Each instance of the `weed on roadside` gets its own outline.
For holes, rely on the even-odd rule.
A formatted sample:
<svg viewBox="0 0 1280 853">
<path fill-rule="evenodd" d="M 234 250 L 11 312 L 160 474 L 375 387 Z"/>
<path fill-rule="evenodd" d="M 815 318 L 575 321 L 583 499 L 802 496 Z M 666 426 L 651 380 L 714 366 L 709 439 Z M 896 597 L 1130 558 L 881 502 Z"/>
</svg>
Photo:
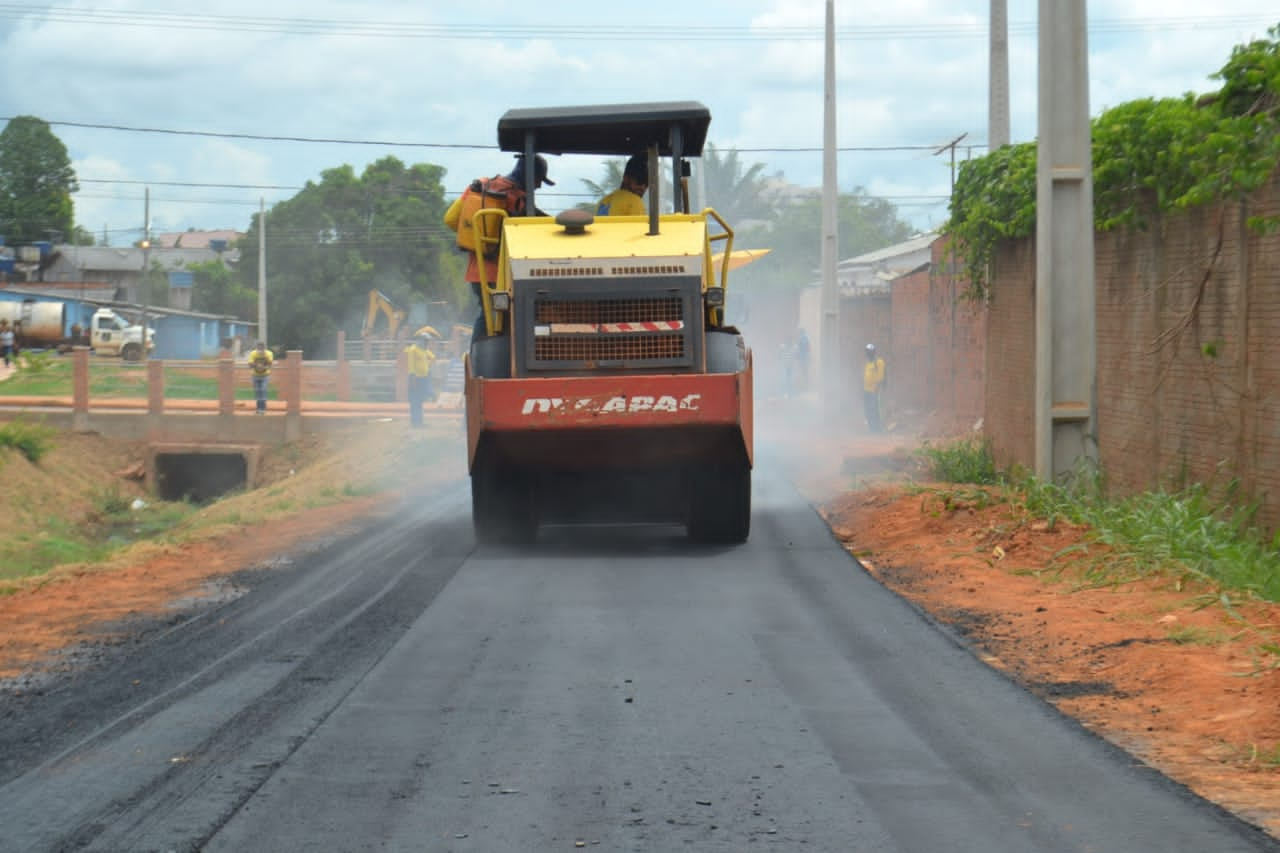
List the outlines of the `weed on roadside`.
<svg viewBox="0 0 1280 853">
<path fill-rule="evenodd" d="M 37 463 L 54 446 L 55 430 L 41 424 L 20 420 L 16 420 L 0 425 L 0 447 L 9 447 L 17 450 L 33 463 Z"/>
<path fill-rule="evenodd" d="M 971 438 L 944 445 L 925 444 L 916 453 L 927 461 L 935 478 L 957 484 L 957 488 L 927 489 L 922 512 L 943 513 L 980 508 L 1007 499 L 1052 528 L 1062 522 L 1087 526 L 1093 540 L 1110 547 L 1109 559 L 1093 565 L 1080 579 L 1088 586 L 1104 586 L 1164 572 L 1181 585 L 1191 579 L 1270 601 L 1280 601 L 1280 534 L 1269 540 L 1254 525 L 1256 507 L 1233 504 L 1238 484 L 1232 482 L 1214 493 L 1197 483 L 1176 491 L 1153 491 L 1120 498 L 1108 497 L 1104 476 L 1095 469 L 1084 469 L 1060 482 L 1045 482 L 1025 472 L 998 473 L 987 443 Z"/>
<path fill-rule="evenodd" d="M 1221 630 L 1213 630 L 1196 626 L 1185 626 L 1170 630 L 1167 634 L 1167 638 L 1176 645 L 1214 646 L 1224 644 L 1232 639 L 1231 635 Z"/>
<path fill-rule="evenodd" d="M 953 442 L 937 445 L 926 441 L 914 454 L 924 462 L 927 469 L 935 479 L 946 482 L 982 485 L 998 484 L 1001 480 L 988 441 L 976 439 L 961 439 Z"/>
<path fill-rule="evenodd" d="M 15 366 L 19 375 L 32 376 L 46 374 L 53 370 L 58 363 L 56 354 L 51 352 L 40 352 L 24 351 L 15 359 Z"/>
</svg>

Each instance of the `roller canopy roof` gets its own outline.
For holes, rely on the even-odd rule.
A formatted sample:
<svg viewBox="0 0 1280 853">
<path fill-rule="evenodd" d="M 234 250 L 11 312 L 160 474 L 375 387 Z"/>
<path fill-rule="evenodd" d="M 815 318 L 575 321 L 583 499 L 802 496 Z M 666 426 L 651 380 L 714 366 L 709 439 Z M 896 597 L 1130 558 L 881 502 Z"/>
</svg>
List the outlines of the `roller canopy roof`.
<svg viewBox="0 0 1280 853">
<path fill-rule="evenodd" d="M 682 130 L 681 152 L 683 156 L 700 156 L 710 121 L 710 113 L 707 107 L 695 101 L 682 101 L 550 108 L 513 109 L 507 112 L 498 122 L 498 140 L 501 151 L 518 152 L 525 151 L 525 133 L 534 130 L 536 152 L 552 154 L 628 155 L 642 152 L 651 143 L 658 143 L 660 155 L 671 156 L 669 128 L 677 125 Z"/>
</svg>

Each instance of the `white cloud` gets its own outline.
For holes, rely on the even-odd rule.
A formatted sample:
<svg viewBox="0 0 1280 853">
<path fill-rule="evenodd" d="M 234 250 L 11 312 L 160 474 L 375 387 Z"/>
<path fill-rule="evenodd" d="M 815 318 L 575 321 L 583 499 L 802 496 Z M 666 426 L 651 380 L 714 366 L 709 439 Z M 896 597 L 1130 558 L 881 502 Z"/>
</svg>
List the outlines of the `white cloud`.
<svg viewBox="0 0 1280 853">
<path fill-rule="evenodd" d="M 8 115 L 30 114 L 56 122 L 269 136 L 482 146 L 445 148 L 330 144 L 141 133 L 54 124 L 83 178 L 296 187 L 345 162 L 358 170 L 389 153 L 407 162 L 434 161 L 447 168 L 446 187 L 456 192 L 474 175 L 506 171 L 512 158 L 494 149 L 496 120 L 509 107 L 653 100 L 701 100 L 713 110 L 712 142 L 742 149 L 818 148 L 822 143 L 823 3 L 788 0 L 651 0 L 640 10 L 584 0 L 559 0 L 554 4 L 493 0 L 480 6 L 383 0 L 356 5 L 329 0 L 228 0 L 204 10 L 177 10 L 158 0 L 70 0 L 45 17 L 32 15 L 0 28 L 0 79 L 5 79 Z M 940 145 L 964 133 L 969 143 L 986 142 L 986 0 L 903 0 L 878 6 L 837 0 L 839 145 Z M 1255 0 L 1220 0 L 1210 8 L 1180 0 L 1094 0 L 1089 4 L 1093 111 L 1138 97 L 1162 97 L 1212 88 L 1208 76 L 1225 62 L 1234 43 L 1266 34 Z M 292 189 L 156 187 L 152 206 L 175 227 L 246 227 L 264 194 L 269 204 L 292 195 Z M 944 157 L 906 150 L 898 153 L 849 152 L 840 157 L 840 186 L 865 186 L 892 196 L 934 195 L 946 186 Z M 1034 0 L 1009 0 L 1012 127 L 1015 141 L 1034 137 L 1037 68 Z M 142 185 L 88 183 L 76 201 L 81 224 L 98 232 L 104 222 L 123 233 L 141 221 Z M 821 153 L 772 151 L 743 156 L 800 183 L 817 184 L 821 174 Z M 580 200 L 582 177 L 599 177 L 598 160 L 574 163 L 567 159 L 551 164 L 557 192 L 544 200 L 567 206 Z M 448 28 L 434 38 L 422 35 L 430 25 Z"/>
</svg>

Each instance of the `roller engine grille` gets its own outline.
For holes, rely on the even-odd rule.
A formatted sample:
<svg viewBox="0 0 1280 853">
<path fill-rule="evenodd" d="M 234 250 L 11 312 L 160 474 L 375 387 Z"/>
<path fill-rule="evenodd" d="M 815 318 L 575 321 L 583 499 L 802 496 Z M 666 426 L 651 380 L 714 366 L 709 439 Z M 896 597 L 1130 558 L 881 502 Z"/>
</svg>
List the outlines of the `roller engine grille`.
<svg viewBox="0 0 1280 853">
<path fill-rule="evenodd" d="M 686 314 L 687 301 L 678 295 L 618 298 L 543 296 L 534 302 L 534 325 L 541 331 L 534 337 L 533 354 L 534 363 L 549 364 L 612 362 L 643 362 L 673 364 L 687 359 L 689 331 Z M 615 325 L 670 324 L 672 328 L 632 333 L 609 328 Z"/>
<path fill-rule="evenodd" d="M 685 338 L 680 332 L 665 334 L 609 336 L 540 337 L 535 340 L 535 358 L 539 361 L 572 361 L 585 362 L 680 359 L 685 355 Z"/>
<path fill-rule="evenodd" d="M 602 324 L 631 322 L 684 321 L 684 300 L 678 296 L 651 298 L 590 299 L 542 298 L 535 303 L 535 324 Z"/>
</svg>

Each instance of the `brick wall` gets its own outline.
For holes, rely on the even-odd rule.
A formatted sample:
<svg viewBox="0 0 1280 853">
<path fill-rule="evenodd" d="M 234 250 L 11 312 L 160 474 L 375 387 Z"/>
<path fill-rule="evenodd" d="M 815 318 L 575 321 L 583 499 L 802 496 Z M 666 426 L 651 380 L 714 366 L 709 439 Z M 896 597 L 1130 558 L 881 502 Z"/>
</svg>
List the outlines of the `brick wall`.
<svg viewBox="0 0 1280 853">
<path fill-rule="evenodd" d="M 1234 479 L 1242 488 L 1242 502 L 1258 502 L 1261 525 L 1270 532 L 1280 527 L 1280 233 L 1261 236 L 1245 226 L 1247 216 L 1280 214 L 1279 176 L 1243 206 L 1235 202 L 1167 216 L 1148 227 L 1098 234 L 1096 242 L 1097 348 L 1097 430 L 1100 460 L 1112 490 L 1122 493 L 1199 483 L 1221 488 Z M 985 422 L 999 464 L 1033 467 L 1035 267 L 1034 241 L 1029 239 L 1001 247 L 996 257 L 987 316 Z"/>
<path fill-rule="evenodd" d="M 866 343 L 873 343 L 885 356 L 888 369 L 896 373 L 891 361 L 895 336 L 895 321 L 890 294 L 884 293 L 841 297 L 840 309 L 839 358 L 840 386 L 843 392 L 840 402 L 841 409 L 855 426 L 863 426 L 862 387 Z"/>
<path fill-rule="evenodd" d="M 997 464 L 1003 468 L 1019 465 L 1032 468 L 1034 460 L 1034 424 L 1035 296 L 1034 292 L 1035 258 L 1033 241 L 1027 240 L 1000 246 L 993 259 L 990 295 L 987 305 L 987 337 L 985 353 L 986 381 L 984 408 L 984 431 L 990 441 Z"/>
<path fill-rule="evenodd" d="M 894 280 L 892 291 L 892 344 L 889 356 L 891 379 L 886 402 L 891 412 L 913 421 L 924 420 L 932 429 L 949 432 L 970 428 L 983 416 L 986 365 L 983 356 L 986 346 L 986 310 L 963 297 L 965 282 L 952 275 L 953 263 L 943 238 L 934 242 L 931 265 Z"/>
</svg>

